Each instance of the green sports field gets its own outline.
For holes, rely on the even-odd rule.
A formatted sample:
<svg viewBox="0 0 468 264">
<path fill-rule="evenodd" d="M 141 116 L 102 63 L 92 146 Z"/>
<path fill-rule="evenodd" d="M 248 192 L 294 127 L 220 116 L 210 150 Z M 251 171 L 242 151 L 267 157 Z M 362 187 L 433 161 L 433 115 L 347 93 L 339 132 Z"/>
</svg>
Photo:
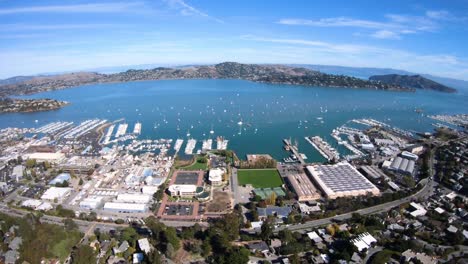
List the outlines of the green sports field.
<svg viewBox="0 0 468 264">
<path fill-rule="evenodd" d="M 276 169 L 238 169 L 238 181 L 239 185 L 243 185 L 250 184 L 256 188 L 260 188 L 277 187 L 283 184 L 281 177 Z"/>
</svg>

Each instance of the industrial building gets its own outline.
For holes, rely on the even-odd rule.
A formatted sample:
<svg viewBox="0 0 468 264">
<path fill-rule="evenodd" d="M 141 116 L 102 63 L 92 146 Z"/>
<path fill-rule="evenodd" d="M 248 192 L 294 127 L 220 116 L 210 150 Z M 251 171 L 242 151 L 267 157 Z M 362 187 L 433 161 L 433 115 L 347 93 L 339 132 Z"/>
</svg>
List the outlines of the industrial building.
<svg viewBox="0 0 468 264">
<path fill-rule="evenodd" d="M 86 209 L 93 210 L 99 208 L 103 205 L 104 197 L 100 196 L 93 196 L 82 200 L 79 205 L 81 209 Z"/>
<path fill-rule="evenodd" d="M 17 181 L 23 177 L 23 175 L 25 168 L 23 165 L 18 165 L 14 167 L 11 175 L 11 178 L 16 180 Z"/>
<path fill-rule="evenodd" d="M 43 162 L 47 161 L 48 162 L 57 163 L 65 159 L 65 155 L 62 153 L 58 152 L 52 153 L 37 152 L 28 155 L 28 159 L 33 159 L 37 161 L 38 162 Z"/>
<path fill-rule="evenodd" d="M 112 202 L 108 202 L 104 204 L 103 210 L 107 211 L 125 213 L 143 213 L 147 211 L 147 206 L 146 204 L 136 203 L 132 203 Z"/>
<path fill-rule="evenodd" d="M 72 188 L 66 187 L 50 187 L 41 197 L 42 200 L 47 200 L 52 201 L 56 200 L 59 202 L 64 201 L 62 200 L 71 194 Z"/>
<path fill-rule="evenodd" d="M 124 193 L 118 195 L 116 200 L 117 202 L 130 203 L 148 203 L 151 201 L 152 197 L 152 196 L 148 194 L 138 193 Z"/>
<path fill-rule="evenodd" d="M 387 177 L 382 170 L 375 166 L 370 166 L 364 165 L 366 166 L 361 166 L 360 170 L 364 173 L 364 175 L 368 177 L 371 181 L 378 181 Z"/>
<path fill-rule="evenodd" d="M 413 160 L 408 159 L 400 157 L 395 157 L 391 163 L 388 167 L 389 170 L 392 170 L 400 173 L 412 175 L 414 173 L 415 165 L 415 161 Z M 388 162 L 387 164 L 383 164 L 386 166 L 387 166 Z"/>
<path fill-rule="evenodd" d="M 69 173 L 62 173 L 58 175 L 52 180 L 48 182 L 49 185 L 63 184 L 66 181 L 70 181 L 71 177 Z"/>
<path fill-rule="evenodd" d="M 365 195 L 369 194 L 376 195 L 380 193 L 379 189 L 375 186 L 355 168 L 347 162 L 343 162 L 333 165 L 319 165 L 307 166 L 307 170 L 312 179 L 328 198 L 333 199 L 340 197 Z"/>
<path fill-rule="evenodd" d="M 298 197 L 298 201 L 311 201 L 315 200 L 320 199 L 320 195 L 316 188 L 315 187 L 309 179 L 305 173 L 295 173 L 293 174 L 288 174 L 287 178 L 291 186 L 297 195 Z"/>
</svg>

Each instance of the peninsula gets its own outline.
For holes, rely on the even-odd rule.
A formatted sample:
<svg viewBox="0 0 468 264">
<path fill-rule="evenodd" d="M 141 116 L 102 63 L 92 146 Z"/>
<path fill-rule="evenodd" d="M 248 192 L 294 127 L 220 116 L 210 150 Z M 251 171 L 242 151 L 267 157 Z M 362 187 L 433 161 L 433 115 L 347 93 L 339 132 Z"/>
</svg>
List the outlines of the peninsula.
<svg viewBox="0 0 468 264">
<path fill-rule="evenodd" d="M 391 74 L 386 75 L 376 75 L 369 77 L 369 80 L 376 81 L 390 85 L 397 85 L 405 87 L 413 88 L 418 89 L 440 91 L 438 92 L 454 93 L 458 91 L 453 88 L 446 86 L 432 80 L 426 78 L 420 75 L 409 75 Z"/>
<path fill-rule="evenodd" d="M 362 88 L 369 89 L 399 91 L 414 91 L 414 89 L 392 84 L 369 80 L 365 80 L 348 76 L 327 74 L 307 69 L 280 65 L 243 64 L 232 62 L 225 62 L 219 64 L 207 66 L 192 66 L 180 68 L 168 68 L 162 67 L 146 70 L 130 70 L 123 72 L 112 74 L 103 74 L 91 72 L 82 72 L 48 76 L 35 77 L 31 79 L 16 83 L 0 86 L 0 96 L 21 95 L 68 88 L 81 85 L 101 83 L 123 82 L 149 80 L 178 79 L 242 79 L 256 82 L 327 87 Z"/>
<path fill-rule="evenodd" d="M 61 108 L 69 103 L 65 101 L 60 101 L 52 99 L 20 99 L 4 98 L 0 98 L 0 113 L 4 113 L 27 112 L 34 112 L 54 110 Z"/>
</svg>

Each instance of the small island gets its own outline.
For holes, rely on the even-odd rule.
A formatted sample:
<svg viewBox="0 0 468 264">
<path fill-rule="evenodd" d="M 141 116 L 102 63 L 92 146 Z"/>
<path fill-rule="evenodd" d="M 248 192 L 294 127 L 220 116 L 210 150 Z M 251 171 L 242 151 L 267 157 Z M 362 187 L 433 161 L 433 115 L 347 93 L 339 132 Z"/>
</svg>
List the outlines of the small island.
<svg viewBox="0 0 468 264">
<path fill-rule="evenodd" d="M 9 113 L 30 112 L 34 112 L 55 110 L 64 107 L 70 103 L 65 101 L 60 101 L 52 99 L 20 99 L 4 98 L 0 98 L 0 113 Z"/>
</svg>

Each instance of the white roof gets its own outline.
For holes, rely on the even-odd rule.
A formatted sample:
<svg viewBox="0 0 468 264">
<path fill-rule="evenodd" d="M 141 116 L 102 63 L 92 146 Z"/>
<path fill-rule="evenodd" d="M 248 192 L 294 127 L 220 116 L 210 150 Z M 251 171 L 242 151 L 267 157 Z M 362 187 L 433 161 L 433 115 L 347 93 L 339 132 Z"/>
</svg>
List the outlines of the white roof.
<svg viewBox="0 0 468 264">
<path fill-rule="evenodd" d="M 140 249 L 147 254 L 150 253 L 151 249 L 151 247 L 147 238 L 143 238 L 138 240 L 138 244 Z"/>
<path fill-rule="evenodd" d="M 150 202 L 151 198 L 151 195 L 147 194 L 137 193 L 125 193 L 123 194 L 119 194 L 117 197 L 117 201 L 120 202 L 125 202 L 142 203 L 146 203 Z"/>
<path fill-rule="evenodd" d="M 47 202 L 43 202 L 41 205 L 36 208 L 36 210 L 40 210 L 47 211 L 52 209 L 53 208 L 52 204 L 51 204 Z"/>
<path fill-rule="evenodd" d="M 196 191 L 197 186 L 195 185 L 184 185 L 186 184 L 178 185 L 174 184 L 174 185 L 169 186 L 169 191 L 172 192 L 190 193 L 192 193 Z"/>
<path fill-rule="evenodd" d="M 426 211 L 422 205 L 412 202 L 411 201 L 410 205 L 417 210 L 411 212 L 410 214 L 414 217 L 425 215 L 427 211 Z"/>
<path fill-rule="evenodd" d="M 66 187 L 50 187 L 41 197 L 41 199 L 49 200 L 60 199 L 66 196 L 71 192 L 72 188 Z"/>
<path fill-rule="evenodd" d="M 322 241 L 322 238 L 314 231 L 312 232 L 307 233 L 308 237 L 312 240 L 316 242 L 318 242 Z"/>
<path fill-rule="evenodd" d="M 136 203 L 130 203 L 112 202 L 106 202 L 104 206 L 104 210 L 122 210 L 141 211 L 145 211 L 146 209 L 146 204 Z"/>
<path fill-rule="evenodd" d="M 211 169 L 209 172 L 209 181 L 214 182 L 212 181 L 219 182 L 217 181 L 222 181 L 222 177 L 225 171 L 219 168 L 214 168 L 216 169 Z"/>
<path fill-rule="evenodd" d="M 36 152 L 37 153 L 33 153 L 28 156 L 29 159 L 44 160 L 56 161 L 59 160 L 64 159 L 64 154 L 59 152 L 54 153 L 50 153 Z"/>
<path fill-rule="evenodd" d="M 29 199 L 24 201 L 21 204 L 22 206 L 27 207 L 34 208 L 34 209 L 41 205 L 42 203 L 42 201 L 38 200 Z"/>
<path fill-rule="evenodd" d="M 142 192 L 143 194 L 147 194 L 152 195 L 158 191 L 159 187 L 157 186 L 143 186 L 142 188 Z"/>
</svg>

